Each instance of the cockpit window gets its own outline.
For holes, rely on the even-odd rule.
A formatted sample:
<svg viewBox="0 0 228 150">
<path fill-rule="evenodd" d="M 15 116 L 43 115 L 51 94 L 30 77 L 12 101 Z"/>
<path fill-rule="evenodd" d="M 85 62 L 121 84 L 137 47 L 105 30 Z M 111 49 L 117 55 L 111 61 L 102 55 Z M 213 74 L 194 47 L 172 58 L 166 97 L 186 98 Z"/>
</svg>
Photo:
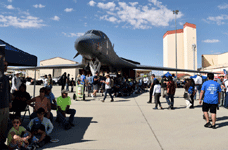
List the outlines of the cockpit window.
<svg viewBox="0 0 228 150">
<path fill-rule="evenodd" d="M 86 34 L 91 33 L 92 30 L 90 30 L 85 33 Z"/>
<path fill-rule="evenodd" d="M 100 32 L 100 33 L 104 39 L 107 39 L 106 33 L 105 35 L 103 32 Z"/>
<path fill-rule="evenodd" d="M 102 36 L 101 35 L 99 31 L 93 30 L 92 33 L 98 36 Z"/>
</svg>

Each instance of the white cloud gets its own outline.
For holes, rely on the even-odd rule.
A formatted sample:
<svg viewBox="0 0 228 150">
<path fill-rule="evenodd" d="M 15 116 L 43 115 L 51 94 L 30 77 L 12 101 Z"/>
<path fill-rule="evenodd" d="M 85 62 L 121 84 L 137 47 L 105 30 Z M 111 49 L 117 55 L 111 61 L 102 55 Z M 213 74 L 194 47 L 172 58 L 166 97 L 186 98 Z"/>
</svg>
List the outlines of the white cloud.
<svg viewBox="0 0 228 150">
<path fill-rule="evenodd" d="M 33 7 L 38 8 L 44 8 L 46 6 L 41 4 L 35 4 L 37 5 L 33 5 Z"/>
<path fill-rule="evenodd" d="M 0 27 L 7 27 L 12 26 L 18 28 L 39 28 L 47 25 L 41 23 L 43 23 L 43 20 L 36 17 L 30 16 L 23 16 L 19 17 L 11 16 L 6 16 L 0 15 Z"/>
<path fill-rule="evenodd" d="M 100 2 L 97 4 L 97 8 L 98 7 L 102 9 L 107 9 L 113 11 L 115 8 L 116 4 L 113 2 L 109 2 L 105 4 Z"/>
<path fill-rule="evenodd" d="M 87 23 L 84 23 L 84 26 L 87 27 Z"/>
<path fill-rule="evenodd" d="M 211 22 L 215 22 L 217 25 L 221 25 L 225 24 L 224 20 L 228 20 L 228 15 L 223 15 L 225 14 L 218 16 L 214 17 L 210 16 L 207 18 L 205 22 L 210 23 Z"/>
<path fill-rule="evenodd" d="M 228 8 L 228 4 L 224 3 L 226 4 L 220 5 L 217 7 L 220 9 L 227 9 Z"/>
<path fill-rule="evenodd" d="M 6 0 L 11 3 L 12 3 L 12 0 Z"/>
<path fill-rule="evenodd" d="M 15 8 L 11 5 L 7 5 L 6 8 L 9 9 L 13 9 Z"/>
<path fill-rule="evenodd" d="M 137 29 L 146 29 L 151 28 L 154 26 L 158 27 L 161 26 L 169 26 L 169 23 L 175 19 L 175 16 L 173 15 L 173 11 L 169 9 L 160 2 L 156 0 L 148 0 L 148 4 L 143 6 L 139 5 L 138 7 L 138 2 L 130 2 L 128 3 L 119 1 L 117 2 L 111 2 L 105 3 L 99 2 L 96 6 L 104 11 L 105 15 L 99 16 L 100 19 L 108 21 L 114 23 L 122 23 L 121 27 L 127 28 L 132 27 L 130 28 Z M 183 15 L 180 11 L 176 18 L 181 18 Z"/>
<path fill-rule="evenodd" d="M 67 37 L 78 37 L 84 35 L 84 33 L 70 33 L 68 34 L 64 32 L 62 32 L 63 35 Z"/>
<path fill-rule="evenodd" d="M 63 11 L 68 12 L 72 12 L 73 10 L 73 8 L 67 8 Z"/>
<path fill-rule="evenodd" d="M 76 3 L 77 3 L 77 0 L 72 0 Z"/>
<path fill-rule="evenodd" d="M 92 0 L 88 3 L 90 6 L 95 6 L 96 2 Z"/>
<path fill-rule="evenodd" d="M 208 43 L 216 43 L 221 42 L 217 39 L 206 39 L 208 40 L 204 40 L 201 42 Z"/>
<path fill-rule="evenodd" d="M 52 20 L 59 21 L 61 19 L 57 16 L 53 16 L 55 17 L 51 18 Z"/>
</svg>

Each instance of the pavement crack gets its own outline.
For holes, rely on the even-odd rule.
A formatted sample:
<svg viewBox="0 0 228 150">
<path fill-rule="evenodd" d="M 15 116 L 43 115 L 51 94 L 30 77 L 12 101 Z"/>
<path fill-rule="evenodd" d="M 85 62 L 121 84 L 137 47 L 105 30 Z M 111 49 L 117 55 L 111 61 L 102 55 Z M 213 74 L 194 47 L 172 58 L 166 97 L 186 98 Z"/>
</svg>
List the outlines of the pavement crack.
<svg viewBox="0 0 228 150">
<path fill-rule="evenodd" d="M 163 148 L 161 144 L 153 130 L 147 119 L 144 114 L 142 110 L 135 99 L 134 97 L 134 100 L 142 114 L 148 125 L 150 129 L 157 141 L 161 149 L 162 150 L 163 150 Z"/>
</svg>

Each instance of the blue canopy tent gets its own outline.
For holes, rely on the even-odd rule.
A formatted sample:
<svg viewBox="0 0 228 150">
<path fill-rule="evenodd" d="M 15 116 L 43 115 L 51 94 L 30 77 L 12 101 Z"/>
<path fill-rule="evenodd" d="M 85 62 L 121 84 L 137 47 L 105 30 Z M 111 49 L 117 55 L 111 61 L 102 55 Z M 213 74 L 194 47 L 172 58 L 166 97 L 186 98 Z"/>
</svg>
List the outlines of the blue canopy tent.
<svg viewBox="0 0 228 150">
<path fill-rule="evenodd" d="M 27 53 L 7 43 L 2 40 L 0 40 L 0 45 L 6 46 L 5 47 L 5 59 L 8 63 L 9 66 L 32 66 L 36 67 L 37 65 L 37 57 L 33 55 Z"/>
<path fill-rule="evenodd" d="M 161 77 L 165 77 L 164 76 L 168 78 L 169 76 L 173 76 L 168 72 Z"/>
<path fill-rule="evenodd" d="M 196 78 L 198 76 L 196 75 L 192 76 L 190 76 L 190 79 Z M 207 79 L 207 76 L 202 76 L 202 79 Z"/>
<path fill-rule="evenodd" d="M 37 57 L 33 55 L 27 53 L 7 43 L 0 39 L 1 52 L 2 51 L 4 51 L 5 56 L 5 60 L 7 61 L 9 66 L 32 66 L 36 67 L 37 65 Z M 33 98 L 35 95 L 35 82 L 34 85 L 34 89 Z M 33 78 L 36 78 L 36 68 L 35 71 L 35 77 Z"/>
</svg>

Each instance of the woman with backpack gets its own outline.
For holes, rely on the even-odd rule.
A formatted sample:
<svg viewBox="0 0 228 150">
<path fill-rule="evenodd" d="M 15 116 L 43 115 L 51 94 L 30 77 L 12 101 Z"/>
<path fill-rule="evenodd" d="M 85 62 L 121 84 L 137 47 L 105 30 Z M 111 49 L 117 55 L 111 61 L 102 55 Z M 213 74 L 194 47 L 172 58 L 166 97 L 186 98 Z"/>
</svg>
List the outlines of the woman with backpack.
<svg viewBox="0 0 228 150">
<path fill-rule="evenodd" d="M 166 100 L 169 106 L 168 109 L 174 109 L 173 104 L 174 106 L 174 100 L 175 88 L 175 84 L 173 80 L 172 81 L 172 76 L 169 76 L 168 79 L 167 87 L 167 91 Z M 171 103 L 169 99 L 169 97 L 171 99 Z"/>
<path fill-rule="evenodd" d="M 194 79 L 191 79 L 187 80 L 187 82 L 184 87 L 185 88 L 185 92 L 184 96 L 185 94 L 184 98 L 186 99 L 186 106 L 187 104 L 186 108 L 194 108 L 194 96 L 196 91 L 195 90 L 195 84 L 193 80 Z"/>
</svg>

